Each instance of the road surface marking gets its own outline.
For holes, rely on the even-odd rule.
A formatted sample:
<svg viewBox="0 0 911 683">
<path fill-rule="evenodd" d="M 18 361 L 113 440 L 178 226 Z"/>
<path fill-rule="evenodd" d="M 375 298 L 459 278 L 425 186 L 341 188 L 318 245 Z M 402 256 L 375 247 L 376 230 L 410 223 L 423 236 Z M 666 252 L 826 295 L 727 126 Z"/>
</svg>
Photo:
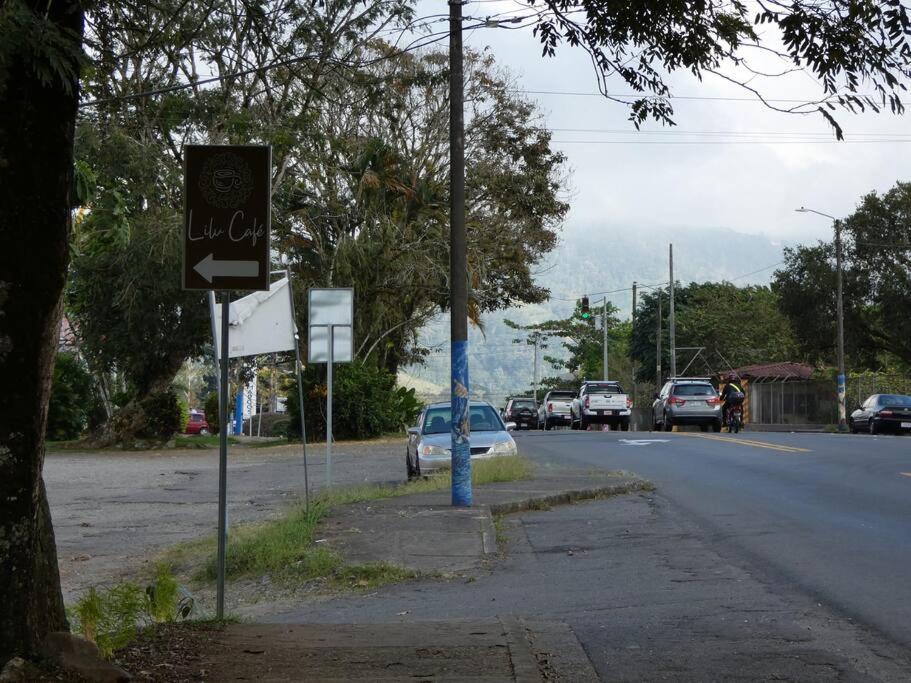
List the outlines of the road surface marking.
<svg viewBox="0 0 911 683">
<path fill-rule="evenodd" d="M 679 432 L 683 435 L 718 441 L 725 443 L 733 443 L 774 450 L 782 452 L 797 453 L 810 452 L 810 449 L 748 439 L 726 436 Z"/>
<path fill-rule="evenodd" d="M 900 472 L 899 474 L 903 476 L 910 477 L 911 477 L 911 472 Z"/>
<path fill-rule="evenodd" d="M 624 439 L 620 439 L 619 442 L 625 445 L 634 446 L 646 446 L 655 443 L 667 443 L 670 441 L 667 439 L 642 439 L 636 440 Z"/>
</svg>

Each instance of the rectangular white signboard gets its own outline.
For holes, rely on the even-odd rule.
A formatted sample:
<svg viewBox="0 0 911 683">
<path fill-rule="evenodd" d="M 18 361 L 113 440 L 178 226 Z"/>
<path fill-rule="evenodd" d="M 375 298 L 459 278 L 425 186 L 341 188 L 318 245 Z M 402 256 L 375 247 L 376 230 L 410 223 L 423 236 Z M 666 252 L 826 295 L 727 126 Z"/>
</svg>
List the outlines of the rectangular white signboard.
<svg viewBox="0 0 911 683">
<path fill-rule="evenodd" d="M 311 326 L 308 344 L 308 363 L 328 363 L 328 326 Z M 347 326 L 333 326 L 333 363 L 353 362 L 353 349 L 352 328 Z"/>
<path fill-rule="evenodd" d="M 352 362 L 354 354 L 353 347 L 353 314 L 354 292 L 353 288 L 311 288 L 308 293 L 308 363 L 329 363 L 329 345 L 328 341 L 331 327 L 333 340 L 332 349 L 333 362 Z"/>
<path fill-rule="evenodd" d="M 259 292 L 249 295 L 231 303 L 229 309 L 229 343 L 228 354 L 230 358 L 249 356 L 293 350 L 295 348 L 294 325 L 291 316 L 290 287 L 286 277 L 271 284 L 269 292 Z M 220 322 L 221 310 L 221 303 L 215 306 L 215 320 Z M 216 336 L 216 348 L 220 355 L 220 337 Z"/>
</svg>

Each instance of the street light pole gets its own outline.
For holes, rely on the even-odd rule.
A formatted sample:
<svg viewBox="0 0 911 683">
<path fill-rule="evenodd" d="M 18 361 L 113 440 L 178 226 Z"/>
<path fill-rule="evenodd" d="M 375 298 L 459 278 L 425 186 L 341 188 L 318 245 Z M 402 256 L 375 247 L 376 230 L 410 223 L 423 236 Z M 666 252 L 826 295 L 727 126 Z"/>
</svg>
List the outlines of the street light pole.
<svg viewBox="0 0 911 683">
<path fill-rule="evenodd" d="M 837 360 L 838 366 L 837 387 L 838 409 L 838 429 L 843 432 L 847 431 L 846 410 L 846 381 L 844 347 L 844 323 L 843 300 L 843 273 L 841 227 L 841 220 L 834 220 L 836 259 L 837 295 Z"/>
<path fill-rule="evenodd" d="M 838 418 L 838 431 L 847 432 L 846 395 L 846 378 L 844 348 L 844 320 L 843 297 L 843 263 L 841 229 L 841 221 L 833 216 L 816 210 L 800 207 L 796 212 L 807 213 L 813 213 L 833 220 L 835 236 L 836 273 L 837 293 L 837 362 L 838 366 L 837 383 Z"/>
<path fill-rule="evenodd" d="M 603 380 L 607 382 L 609 378 L 608 365 L 608 337 L 607 314 L 607 302 L 606 297 L 603 300 L 602 324 L 603 340 Z"/>
<path fill-rule="evenodd" d="M 464 123 L 463 98 L 462 0 L 449 0 L 450 35 L 449 48 L 450 80 L 450 299 L 451 333 L 451 502 L 453 506 L 469 507 L 472 503 L 470 448 L 468 342 L 467 305 L 468 301 L 467 246 L 465 222 Z"/>
<path fill-rule="evenodd" d="M 670 374 L 671 379 L 676 377 L 676 355 L 675 332 L 675 289 L 673 259 L 673 245 L 669 244 L 669 313 L 668 317 L 669 331 Z"/>
</svg>

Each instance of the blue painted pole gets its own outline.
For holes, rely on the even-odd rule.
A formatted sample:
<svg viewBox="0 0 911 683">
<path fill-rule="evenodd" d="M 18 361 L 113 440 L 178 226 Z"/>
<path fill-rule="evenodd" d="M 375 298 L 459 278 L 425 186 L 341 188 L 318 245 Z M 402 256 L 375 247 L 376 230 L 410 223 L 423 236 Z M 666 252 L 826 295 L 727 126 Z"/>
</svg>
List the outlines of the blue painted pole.
<svg viewBox="0 0 911 683">
<path fill-rule="evenodd" d="M 468 277 L 465 214 L 464 108 L 463 101 L 462 0 L 449 0 L 450 18 L 450 236 L 451 388 L 451 439 L 452 505 L 468 507 L 472 504 L 470 446 L 468 348 Z"/>
<path fill-rule="evenodd" d="M 237 393 L 235 399 L 234 422 L 234 434 L 237 435 L 242 434 L 243 430 L 243 391 Z"/>
<path fill-rule="evenodd" d="M 467 353 L 468 341 L 453 340 L 451 354 L 452 391 L 451 416 L 452 449 L 451 454 L 452 486 L 452 506 L 472 506 L 472 494 L 470 448 L 470 429 L 468 357 Z"/>
</svg>

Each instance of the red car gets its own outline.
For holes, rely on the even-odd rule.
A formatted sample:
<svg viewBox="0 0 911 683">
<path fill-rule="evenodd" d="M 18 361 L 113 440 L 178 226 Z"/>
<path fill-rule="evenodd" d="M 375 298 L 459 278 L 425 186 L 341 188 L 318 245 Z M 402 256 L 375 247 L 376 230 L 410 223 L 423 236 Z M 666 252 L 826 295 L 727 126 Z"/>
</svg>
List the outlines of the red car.
<svg viewBox="0 0 911 683">
<path fill-rule="evenodd" d="M 195 411 L 190 411 L 189 418 L 185 430 L 185 434 L 195 434 L 206 435 L 210 433 L 209 426 L 203 413 Z"/>
</svg>

